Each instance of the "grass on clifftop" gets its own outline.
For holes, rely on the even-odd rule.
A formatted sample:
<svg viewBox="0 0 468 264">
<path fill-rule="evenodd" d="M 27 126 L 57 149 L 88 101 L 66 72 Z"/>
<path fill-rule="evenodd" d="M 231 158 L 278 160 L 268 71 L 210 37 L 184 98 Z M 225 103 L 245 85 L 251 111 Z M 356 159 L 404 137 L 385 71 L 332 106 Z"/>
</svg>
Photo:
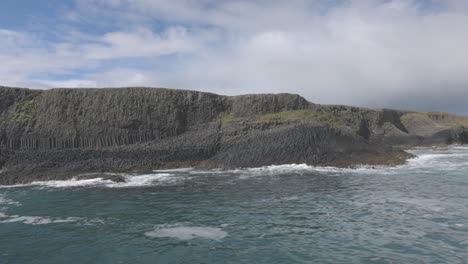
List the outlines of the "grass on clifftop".
<svg viewBox="0 0 468 264">
<path fill-rule="evenodd" d="M 238 119 L 231 113 L 223 112 L 219 115 L 218 120 L 218 122 L 221 127 L 223 127 L 229 124 L 237 121 Z"/>
<path fill-rule="evenodd" d="M 336 117 L 328 113 L 321 112 L 315 111 L 311 109 L 304 109 L 302 110 L 296 110 L 267 114 L 259 117 L 258 121 L 266 123 L 283 123 L 306 122 L 316 122 L 323 123 L 335 126 L 339 123 Z"/>
<path fill-rule="evenodd" d="M 224 112 L 219 115 L 217 122 L 221 127 L 244 120 L 248 122 L 253 122 L 273 124 L 285 124 L 303 122 L 315 122 L 320 123 L 327 124 L 331 126 L 338 126 L 339 122 L 337 118 L 331 114 L 315 111 L 311 109 L 305 109 L 301 110 L 295 110 L 273 113 L 266 114 L 251 118 L 245 118 L 235 117 L 233 113 Z"/>
<path fill-rule="evenodd" d="M 468 127 L 468 117 L 460 116 L 448 113 L 440 112 L 420 112 L 416 113 L 409 113 L 402 116 L 402 121 L 405 125 L 412 120 L 415 121 L 424 122 L 444 127 L 454 127 L 459 126 Z"/>
<path fill-rule="evenodd" d="M 443 125 L 459 126 L 463 126 L 467 127 L 468 125 L 468 117 L 464 116 L 460 116 L 448 113 L 440 112 L 430 112 L 426 113 L 426 115 L 433 120 L 438 123 L 445 124 Z"/>
</svg>

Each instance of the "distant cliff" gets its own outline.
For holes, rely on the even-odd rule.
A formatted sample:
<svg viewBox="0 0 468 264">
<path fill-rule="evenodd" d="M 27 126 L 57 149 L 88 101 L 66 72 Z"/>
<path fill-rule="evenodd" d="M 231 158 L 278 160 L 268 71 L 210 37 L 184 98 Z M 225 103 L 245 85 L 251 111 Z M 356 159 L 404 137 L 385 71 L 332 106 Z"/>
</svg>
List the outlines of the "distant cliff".
<svg viewBox="0 0 468 264">
<path fill-rule="evenodd" d="M 288 94 L 267 94 L 235 96 L 231 97 L 193 91 L 151 88 L 73 89 L 35 90 L 16 88 L 0 87 L 0 166 L 3 171 L 0 175 L 0 183 L 14 183 L 34 180 L 66 177 L 83 172 L 129 171 L 188 166 L 215 168 L 227 168 L 246 167 L 291 163 L 304 163 L 315 165 L 396 164 L 403 162 L 409 155 L 399 149 L 403 146 L 461 143 L 468 143 L 468 118 L 442 113 L 426 113 L 391 110 L 377 110 L 344 106 L 329 106 L 313 104 L 298 95 Z"/>
</svg>

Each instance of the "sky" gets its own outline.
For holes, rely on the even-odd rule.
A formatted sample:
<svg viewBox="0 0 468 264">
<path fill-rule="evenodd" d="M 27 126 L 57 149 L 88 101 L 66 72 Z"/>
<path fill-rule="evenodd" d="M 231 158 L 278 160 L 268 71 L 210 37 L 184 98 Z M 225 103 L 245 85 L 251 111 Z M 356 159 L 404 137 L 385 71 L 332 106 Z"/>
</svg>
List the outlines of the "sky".
<svg viewBox="0 0 468 264">
<path fill-rule="evenodd" d="M 328 104 L 342 104 L 378 108 L 393 108 L 451 112 L 468 115 L 468 0 L 227 0 L 1 0 L 0 5 L 0 85 L 32 88 L 149 86 L 197 90 L 229 95 L 252 93 L 298 93 L 313 103 Z"/>
</svg>

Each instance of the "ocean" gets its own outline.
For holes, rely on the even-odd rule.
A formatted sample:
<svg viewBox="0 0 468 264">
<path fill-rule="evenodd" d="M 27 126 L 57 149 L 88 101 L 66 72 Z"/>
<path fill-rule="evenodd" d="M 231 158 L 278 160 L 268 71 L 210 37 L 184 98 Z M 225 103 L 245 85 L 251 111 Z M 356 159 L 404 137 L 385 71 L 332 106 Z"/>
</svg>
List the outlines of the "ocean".
<svg viewBox="0 0 468 264">
<path fill-rule="evenodd" d="M 452 146 L 447 150 L 418 149 L 411 152 L 417 156 L 405 165 L 394 167 L 363 167 L 347 169 L 301 165 L 286 165 L 228 171 L 185 169 L 158 171 L 143 175 L 125 175 L 127 183 L 117 183 L 100 179 L 39 182 L 26 185 L 0 186 L 0 263 L 234 263 L 468 263 L 468 146 Z"/>
</svg>

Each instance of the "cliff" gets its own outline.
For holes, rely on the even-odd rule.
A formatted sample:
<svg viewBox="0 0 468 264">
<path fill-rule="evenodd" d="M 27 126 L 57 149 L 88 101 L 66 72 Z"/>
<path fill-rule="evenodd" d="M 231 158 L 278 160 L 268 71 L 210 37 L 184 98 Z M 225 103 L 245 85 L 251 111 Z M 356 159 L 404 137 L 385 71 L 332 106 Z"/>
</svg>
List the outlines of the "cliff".
<svg viewBox="0 0 468 264">
<path fill-rule="evenodd" d="M 0 164 L 1 170 L 0 183 L 8 184 L 35 180 L 67 177 L 84 172 L 132 171 L 189 166 L 209 168 L 226 168 L 247 167 L 291 163 L 305 163 L 313 165 L 397 164 L 404 162 L 409 155 L 400 150 L 400 146 L 464 143 L 468 143 L 468 118 L 442 113 L 425 113 L 384 109 L 378 110 L 344 106 L 329 106 L 313 104 L 298 95 L 286 94 L 265 94 L 236 96 L 232 97 L 194 91 L 153 88 L 69 89 L 36 90 L 0 87 Z"/>
</svg>

